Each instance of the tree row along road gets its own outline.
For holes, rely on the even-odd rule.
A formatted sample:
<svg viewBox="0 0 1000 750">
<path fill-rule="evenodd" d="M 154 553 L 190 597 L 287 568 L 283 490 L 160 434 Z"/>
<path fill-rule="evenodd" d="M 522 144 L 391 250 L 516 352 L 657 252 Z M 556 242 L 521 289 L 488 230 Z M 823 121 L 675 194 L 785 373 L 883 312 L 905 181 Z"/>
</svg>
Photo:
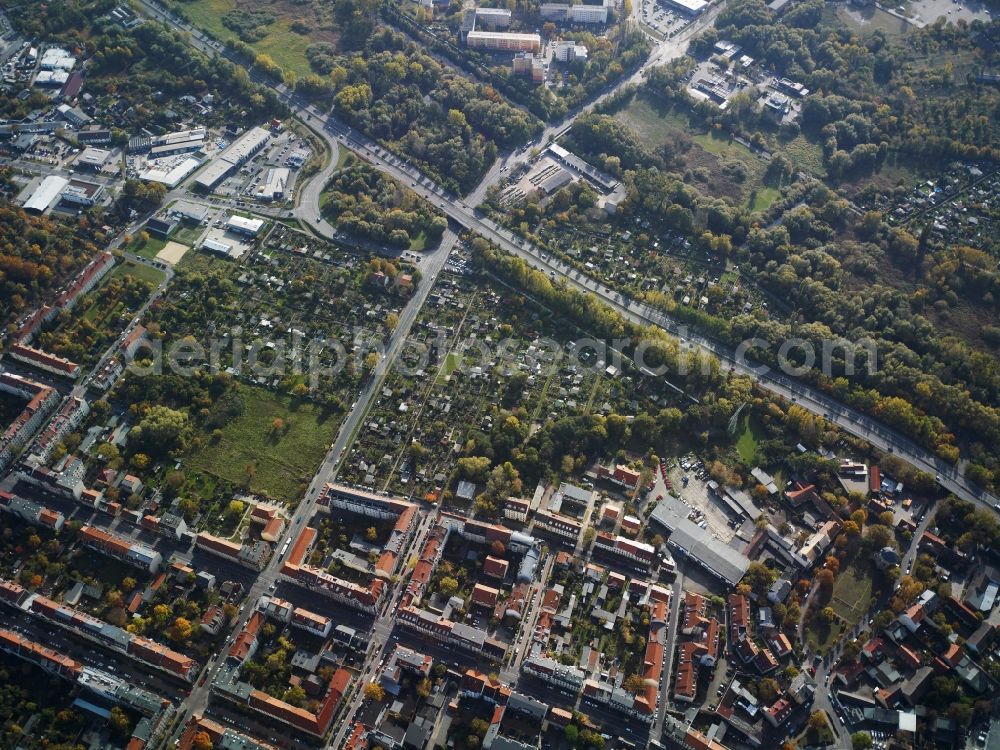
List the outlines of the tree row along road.
<svg viewBox="0 0 1000 750">
<path fill-rule="evenodd" d="M 373 166 L 409 187 L 441 210 L 455 223 L 480 235 L 539 270 L 563 280 L 572 288 L 594 294 L 634 324 L 658 326 L 681 339 L 685 344 L 711 354 L 736 373 L 751 376 L 765 390 L 792 401 L 814 414 L 821 415 L 845 431 L 868 441 L 879 449 L 890 452 L 920 470 L 936 476 L 941 487 L 962 498 L 995 509 L 999 499 L 969 482 L 958 468 L 937 458 L 894 430 L 874 419 L 793 378 L 774 372 L 757 370 L 751 362 L 740 360 L 732 348 L 695 333 L 691 333 L 665 313 L 630 299 L 544 253 L 482 215 L 462 199 L 443 190 L 406 160 L 399 157 L 293 94 L 282 84 L 276 84 L 250 71 L 250 76 L 256 83 L 273 89 L 298 116 L 326 139 L 334 154 L 339 146 L 347 147 Z M 219 49 L 198 31 L 177 19 L 168 16 L 149 0 L 140 0 L 153 16 L 180 30 L 192 45 L 211 55 L 231 55 L 224 48 Z M 713 13 L 700 20 L 684 34 L 661 44 L 637 73 L 621 82 L 621 87 L 639 76 L 651 65 L 660 63 L 675 55 L 692 33 L 715 18 Z M 556 135 L 566 130 L 575 118 L 590 110 L 586 106 L 545 132 Z M 299 205 L 297 214 L 316 215 L 317 206 Z M 305 218 L 318 232 L 329 234 L 315 219 Z M 602 96 L 613 96 L 615 87 Z"/>
<path fill-rule="evenodd" d="M 459 198 L 448 195 L 405 163 L 329 117 L 326 126 L 344 145 L 387 174 L 405 183 L 444 212 L 456 223 L 479 234 L 505 251 L 521 258 L 530 265 L 552 277 L 560 278 L 576 290 L 594 294 L 628 320 L 639 325 L 655 325 L 680 338 L 684 344 L 714 355 L 726 369 L 754 378 L 761 387 L 829 420 L 847 432 L 865 439 L 882 450 L 889 451 L 919 469 L 933 475 L 940 475 L 939 485 L 965 499 L 994 506 L 998 499 L 973 486 L 955 467 L 935 457 L 905 437 L 876 420 L 793 378 L 777 372 L 761 370 L 753 361 L 740 359 L 732 348 L 696 333 L 692 333 L 664 312 L 625 296 L 547 254 L 485 217 Z"/>
<path fill-rule="evenodd" d="M 994 506 L 996 498 L 973 487 L 956 468 L 942 462 L 906 438 L 873 419 L 786 375 L 757 370 L 751 362 L 741 361 L 732 348 L 691 332 L 664 313 L 620 294 L 550 256 L 480 214 L 464 200 L 447 193 L 410 164 L 317 109 L 288 90 L 251 72 L 252 81 L 273 88 L 299 118 L 329 143 L 334 160 L 338 148 L 345 147 L 441 209 L 458 226 L 471 230 L 551 277 L 563 280 L 570 288 L 593 294 L 628 320 L 639 325 L 655 325 L 680 338 L 684 345 L 714 355 L 726 369 L 752 377 L 763 389 L 794 402 L 881 449 L 889 451 L 921 470 L 936 475 L 941 486 L 962 498 Z M 376 387 L 396 356 L 403 339 L 455 240 L 450 231 L 446 242 L 426 260 L 420 292 L 411 301 L 369 386 L 360 395 L 277 548 L 294 536 L 311 515 L 321 485 L 335 476 L 343 451 L 351 444 L 354 429 L 365 413 Z M 318 198 L 330 166 L 326 167 L 302 193 L 295 215 L 320 234 L 330 238 L 333 229 L 319 215 Z M 140 0 L 149 14 L 179 30 L 192 45 L 210 55 L 231 54 L 182 21 L 167 15 L 148 0 Z M 207 664 L 208 679 L 193 689 L 184 706 L 191 714 L 205 710 L 210 685 L 220 660 L 218 655 Z M 248 601 L 253 602 L 277 580 L 281 561 L 276 554 L 252 587 Z M 618 85 L 635 80 L 647 66 L 670 59 L 682 41 L 675 37 L 672 50 L 661 44 L 641 70 Z M 565 132 L 574 119 L 593 107 L 594 102 L 545 132 L 553 137 Z M 495 164 L 473 196 L 500 179 L 500 168 Z M 375 663 L 385 643 L 381 641 L 365 666 Z M 344 726 L 334 733 L 331 749 L 343 740 Z M 237 630 L 241 629 L 250 615 L 249 606 L 239 619 Z M 507 161 L 528 159 L 527 151 L 508 156 Z M 360 699 L 356 697 L 345 718 L 354 712 Z M 602 96 L 612 96 L 616 86 Z"/>
</svg>

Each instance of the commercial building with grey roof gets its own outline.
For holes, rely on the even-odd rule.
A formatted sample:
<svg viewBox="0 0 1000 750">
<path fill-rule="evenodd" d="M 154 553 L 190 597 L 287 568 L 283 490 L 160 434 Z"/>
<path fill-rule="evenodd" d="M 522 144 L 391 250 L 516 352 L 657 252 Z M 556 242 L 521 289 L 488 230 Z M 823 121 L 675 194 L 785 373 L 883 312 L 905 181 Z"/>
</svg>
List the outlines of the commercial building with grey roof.
<svg viewBox="0 0 1000 750">
<path fill-rule="evenodd" d="M 690 559 L 728 585 L 734 585 L 744 576 L 751 562 L 747 556 L 713 536 L 711 532 L 698 526 L 687 518 L 689 510 L 683 502 L 668 495 L 656 507 L 650 515 L 650 521 L 657 524 L 669 532 L 668 546 L 681 556 Z"/>
</svg>

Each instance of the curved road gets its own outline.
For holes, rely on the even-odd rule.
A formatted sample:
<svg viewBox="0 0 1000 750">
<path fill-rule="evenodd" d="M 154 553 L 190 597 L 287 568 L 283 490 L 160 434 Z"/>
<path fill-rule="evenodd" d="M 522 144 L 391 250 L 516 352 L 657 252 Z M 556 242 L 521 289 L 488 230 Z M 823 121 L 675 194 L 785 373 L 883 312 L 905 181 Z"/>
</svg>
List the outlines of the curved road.
<svg viewBox="0 0 1000 750">
<path fill-rule="evenodd" d="M 748 358 L 739 357 L 733 349 L 687 329 L 665 313 L 623 295 L 536 248 L 526 241 L 482 215 L 466 202 L 447 194 L 398 157 L 330 117 L 326 127 L 339 141 L 385 172 L 406 184 L 442 210 L 455 222 L 478 233 L 504 250 L 521 258 L 534 267 L 580 291 L 592 293 L 632 322 L 641 325 L 655 325 L 680 338 L 685 346 L 696 347 L 717 357 L 726 369 L 754 378 L 763 388 L 825 418 L 847 432 L 865 439 L 880 449 L 892 453 L 919 469 L 937 477 L 943 488 L 967 500 L 984 503 L 994 510 L 998 502 L 996 497 L 979 489 L 966 479 L 957 468 L 937 458 L 897 432 L 874 419 L 787 375 L 762 368 Z"/>
<path fill-rule="evenodd" d="M 688 345 L 712 354 L 731 370 L 753 377 L 762 388 L 796 403 L 814 414 L 821 415 L 845 431 L 867 440 L 882 450 L 891 452 L 915 467 L 935 476 L 942 487 L 964 499 L 984 504 L 991 509 L 1000 509 L 1000 500 L 969 482 L 958 468 L 938 459 L 908 439 L 869 416 L 846 406 L 817 390 L 783 374 L 758 371 L 751 362 L 742 361 L 732 349 L 697 334 L 691 334 L 666 314 L 622 295 L 552 258 L 474 210 L 474 203 L 449 194 L 409 163 L 293 94 L 282 84 L 275 84 L 250 72 L 251 78 L 258 84 L 272 88 L 301 119 L 315 131 L 317 125 L 333 151 L 335 143 L 349 148 L 374 166 L 405 184 L 440 209 L 458 225 L 473 231 L 553 277 L 559 277 L 578 290 L 593 293 L 630 320 L 638 324 L 656 325 L 677 336 Z M 713 20 L 722 7 L 722 3 L 680 35 L 661 44 L 638 71 L 619 85 L 638 80 L 649 67 L 674 58 L 694 33 Z M 164 12 L 150 0 L 140 1 L 156 17 L 182 31 L 193 45 L 210 55 L 229 54 L 222 45 L 209 39 L 196 29 Z M 589 109 L 585 106 L 562 122 L 547 129 L 542 138 L 555 137 L 569 127 L 573 119 Z M 491 171 L 473 195 L 497 179 L 500 167 L 493 165 L 497 172 Z M 528 155 L 522 151 L 507 157 L 507 163 L 526 159 Z M 310 225 L 322 231 L 323 225 L 307 218 Z M 597 99 L 590 106 L 613 93 L 616 86 Z M 315 207 L 299 208 L 307 214 L 319 208 Z"/>
</svg>

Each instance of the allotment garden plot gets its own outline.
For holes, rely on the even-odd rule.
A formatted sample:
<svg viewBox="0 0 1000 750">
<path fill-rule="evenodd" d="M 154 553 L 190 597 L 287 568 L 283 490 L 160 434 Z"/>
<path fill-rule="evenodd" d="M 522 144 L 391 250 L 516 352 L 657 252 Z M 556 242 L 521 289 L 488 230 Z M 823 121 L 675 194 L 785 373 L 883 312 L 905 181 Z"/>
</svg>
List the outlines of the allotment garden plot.
<svg viewBox="0 0 1000 750">
<path fill-rule="evenodd" d="M 401 362 L 389 373 L 357 438 L 356 447 L 345 462 L 342 475 L 347 481 L 433 501 L 443 498 L 467 504 L 472 498 L 471 487 L 490 467 L 469 458 L 488 455 L 495 466 L 525 445 L 543 423 L 586 414 L 602 415 L 627 406 L 640 392 L 610 355 L 587 346 L 578 351 L 573 344 L 588 335 L 573 324 L 530 302 L 517 290 L 505 286 L 488 276 L 471 274 L 467 265 L 458 263 L 459 272 L 440 277 L 414 327 Z"/>
</svg>

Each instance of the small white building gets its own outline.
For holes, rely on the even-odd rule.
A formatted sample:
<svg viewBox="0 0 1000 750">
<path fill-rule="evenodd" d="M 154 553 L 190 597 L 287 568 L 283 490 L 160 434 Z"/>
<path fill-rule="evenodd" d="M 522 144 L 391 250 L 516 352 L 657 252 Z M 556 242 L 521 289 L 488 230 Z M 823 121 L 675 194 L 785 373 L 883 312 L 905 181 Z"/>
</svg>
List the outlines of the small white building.
<svg viewBox="0 0 1000 750">
<path fill-rule="evenodd" d="M 261 201 L 273 201 L 283 198 L 286 186 L 289 178 L 290 170 L 285 167 L 274 167 L 268 169 L 264 181 L 257 189 L 256 198 Z"/>
<path fill-rule="evenodd" d="M 255 238 L 264 224 L 263 220 L 249 218 L 237 215 L 233 215 L 227 221 L 227 228 L 231 231 Z"/>
</svg>

